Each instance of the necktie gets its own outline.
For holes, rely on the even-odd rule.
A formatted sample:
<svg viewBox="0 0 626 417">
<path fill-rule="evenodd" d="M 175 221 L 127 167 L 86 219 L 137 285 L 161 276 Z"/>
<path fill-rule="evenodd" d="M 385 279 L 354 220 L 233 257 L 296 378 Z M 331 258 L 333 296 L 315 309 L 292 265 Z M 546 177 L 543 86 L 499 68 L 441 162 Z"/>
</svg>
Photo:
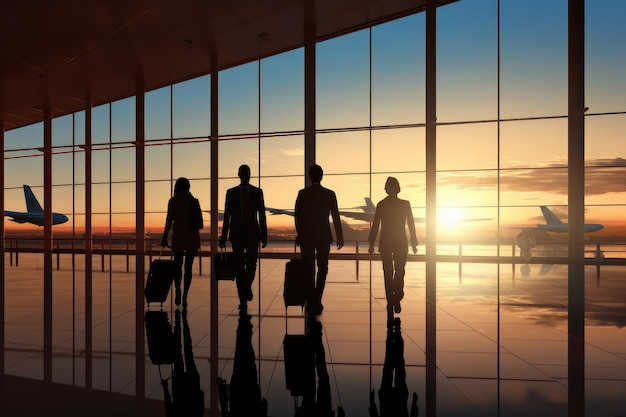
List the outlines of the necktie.
<svg viewBox="0 0 626 417">
<path fill-rule="evenodd" d="M 250 219 L 249 205 L 248 198 L 248 188 L 249 187 L 246 186 L 242 187 L 242 222 L 244 223 L 248 223 Z"/>
</svg>

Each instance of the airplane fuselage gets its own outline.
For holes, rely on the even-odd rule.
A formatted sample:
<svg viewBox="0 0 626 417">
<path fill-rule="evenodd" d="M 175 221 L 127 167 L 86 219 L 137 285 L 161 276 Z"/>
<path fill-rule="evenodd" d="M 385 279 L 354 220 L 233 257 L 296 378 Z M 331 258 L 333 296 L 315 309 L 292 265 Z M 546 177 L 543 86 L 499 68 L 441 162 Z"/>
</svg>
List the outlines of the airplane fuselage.
<svg viewBox="0 0 626 417">
<path fill-rule="evenodd" d="M 567 223 L 563 223 L 559 224 L 537 224 L 537 229 L 557 233 L 567 233 L 569 230 Z M 601 224 L 584 224 L 584 232 L 587 233 L 598 231 L 603 229 L 605 227 Z"/>
</svg>

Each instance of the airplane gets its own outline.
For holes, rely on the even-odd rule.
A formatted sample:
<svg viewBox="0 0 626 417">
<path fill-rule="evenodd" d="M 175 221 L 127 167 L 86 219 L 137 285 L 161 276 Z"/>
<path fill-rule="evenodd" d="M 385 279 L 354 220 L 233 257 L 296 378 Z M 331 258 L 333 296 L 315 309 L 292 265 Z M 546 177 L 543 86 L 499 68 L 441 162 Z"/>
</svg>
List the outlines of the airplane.
<svg viewBox="0 0 626 417">
<path fill-rule="evenodd" d="M 534 231 L 534 230 L 558 233 L 567 233 L 569 229 L 567 223 L 563 223 L 561 219 L 556 215 L 546 206 L 539 206 L 546 221 L 546 224 L 537 224 L 535 228 L 518 227 L 521 229 L 528 231 Z M 603 229 L 605 225 L 599 224 L 593 224 L 584 224 L 584 232 L 586 233 L 595 232 Z"/>
<path fill-rule="evenodd" d="M 28 212 L 4 211 L 4 216 L 11 217 L 11 221 L 22 224 L 29 223 L 39 226 L 43 226 L 44 222 L 44 211 L 31 189 L 28 185 L 23 185 L 27 211 Z M 66 215 L 59 213 L 52 212 L 52 224 L 55 225 L 67 222 L 69 219 Z"/>
</svg>

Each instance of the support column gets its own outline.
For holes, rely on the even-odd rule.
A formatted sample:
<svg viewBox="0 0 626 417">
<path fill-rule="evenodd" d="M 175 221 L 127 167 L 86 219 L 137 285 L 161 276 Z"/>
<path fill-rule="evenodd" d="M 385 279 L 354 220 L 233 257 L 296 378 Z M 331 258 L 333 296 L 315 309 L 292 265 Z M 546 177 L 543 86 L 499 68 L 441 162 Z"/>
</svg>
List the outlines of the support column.
<svg viewBox="0 0 626 417">
<path fill-rule="evenodd" d="M 309 168 L 316 163 L 316 62 L 316 35 L 315 14 L 316 12 L 314 0 L 307 0 L 305 5 L 304 28 L 305 43 L 304 49 L 305 103 L 305 143 L 304 147 L 305 157 L 304 175 L 305 179 L 305 187 L 311 184 L 308 174 Z"/>
<path fill-rule="evenodd" d="M 136 84 L 136 136 L 135 140 L 136 160 L 136 277 L 135 302 L 136 322 L 135 351 L 136 397 L 142 400 L 145 396 L 145 355 L 144 314 L 144 293 L 145 269 L 145 85 L 142 77 L 137 77 Z"/>
<path fill-rule="evenodd" d="M 218 225 L 219 173 L 219 144 L 218 140 L 219 128 L 219 82 L 218 57 L 214 51 L 211 55 L 211 95 L 210 99 L 211 125 L 211 199 L 210 203 L 211 211 L 211 254 L 217 253 L 219 236 Z M 212 257 L 211 261 L 210 298 L 210 384 L 210 416 L 215 417 L 219 416 L 219 400 L 216 382 L 219 375 L 218 369 L 219 365 L 219 347 L 218 328 L 219 324 L 218 281 L 213 278 L 215 271 Z"/>
<path fill-rule="evenodd" d="M 93 277 L 92 252 L 93 248 L 92 235 L 92 146 L 92 96 L 90 91 L 85 92 L 85 142 L 84 146 L 85 156 L 85 258 L 85 362 L 85 387 L 91 390 L 93 381 L 93 333 L 92 329 L 93 325 Z"/>
<path fill-rule="evenodd" d="M 0 258 L 0 372 L 0 392 L 3 392 L 4 385 L 5 353 L 5 304 L 5 263 L 4 259 L 5 243 L 5 230 L 4 221 L 0 223 L 0 252 L 2 255 Z M 0 209 L 4 213 L 5 205 L 4 193 L 5 191 L 5 152 L 4 123 L 4 119 L 2 106 L 0 106 L 0 153 L 2 157 L 0 159 L 0 189 L 2 193 L 0 197 Z"/>
<path fill-rule="evenodd" d="M 436 313 L 436 274 L 437 270 L 436 259 L 436 185 L 437 178 L 436 155 L 436 21 L 436 0 L 427 0 L 426 5 L 426 185 L 426 322 L 426 416 L 436 416 L 437 380 L 437 349 L 436 332 L 437 328 Z"/>
<path fill-rule="evenodd" d="M 584 226 L 585 184 L 584 159 L 584 131 L 585 127 L 584 114 L 585 110 L 584 83 L 584 35 L 585 31 L 584 18 L 585 0 L 569 0 L 568 5 L 568 169 L 568 221 L 569 225 L 568 298 L 568 417 L 583 417 L 585 413 L 585 316 Z"/>
<path fill-rule="evenodd" d="M 43 303 L 44 325 L 44 382 L 52 382 L 52 353 L 53 349 L 52 326 L 53 320 L 52 316 L 53 312 L 52 281 L 52 251 L 53 247 L 52 236 L 52 123 L 51 104 L 47 101 L 44 105 L 43 135 L 44 143 L 43 151 L 44 165 L 44 226 L 44 246 L 44 298 Z"/>
</svg>

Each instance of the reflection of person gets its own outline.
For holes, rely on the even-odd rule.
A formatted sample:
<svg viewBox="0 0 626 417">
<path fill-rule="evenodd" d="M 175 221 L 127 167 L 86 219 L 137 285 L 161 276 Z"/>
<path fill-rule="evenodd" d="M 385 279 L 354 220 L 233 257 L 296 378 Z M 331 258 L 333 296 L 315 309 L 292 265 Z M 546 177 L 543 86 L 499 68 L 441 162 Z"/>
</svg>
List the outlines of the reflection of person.
<svg viewBox="0 0 626 417">
<path fill-rule="evenodd" d="M 531 253 L 532 249 L 536 244 L 535 238 L 532 234 L 526 233 L 523 231 L 518 234 L 517 239 L 517 243 L 520 248 L 520 256 L 525 263 L 528 263 L 531 257 Z"/>
<path fill-rule="evenodd" d="M 388 177 L 385 186 L 388 196 L 381 200 L 377 205 L 373 222 L 368 239 L 370 244 L 369 249 L 370 254 L 374 252 L 374 246 L 378 233 L 379 225 L 381 229 L 379 243 L 379 251 L 382 259 L 388 314 L 390 316 L 401 311 L 400 302 L 404 295 L 404 284 L 405 268 L 408 252 L 406 230 L 404 226 L 408 225 L 413 253 L 417 252 L 418 243 L 415 230 L 414 220 L 409 201 L 400 199 L 396 196 L 400 191 L 399 181 L 393 177 Z"/>
<path fill-rule="evenodd" d="M 229 391 L 223 378 L 217 379 L 220 406 L 224 417 L 267 417 L 268 403 L 266 399 L 262 398 L 257 376 L 255 352 L 251 342 L 252 332 L 251 316 L 241 310 L 236 333 L 236 343 L 232 377 Z"/>
<path fill-rule="evenodd" d="M 252 300 L 252 285 L 255 275 L 260 240 L 263 248 L 267 246 L 267 229 L 264 199 L 262 190 L 250 184 L 250 169 L 248 165 L 240 165 L 238 173 L 240 180 L 239 185 L 228 190 L 226 194 L 224 217 L 221 236 L 219 242 L 220 248 L 225 248 L 227 236 L 232 244 L 235 263 L 235 275 L 241 310 L 247 308 L 247 302 Z"/>
<path fill-rule="evenodd" d="M 330 389 L 330 381 L 325 358 L 325 350 L 322 340 L 322 323 L 318 321 L 309 321 L 307 324 L 308 330 L 306 337 L 306 348 L 310 359 L 305 362 L 313 369 L 307 369 L 301 375 L 302 378 L 306 378 L 301 406 L 296 410 L 295 417 L 331 417 L 336 414 L 332 408 L 332 403 Z M 342 407 L 338 407 L 338 415 L 341 416 L 345 415 Z M 317 389 L 315 382 L 317 374 Z"/>
<path fill-rule="evenodd" d="M 170 396 L 167 385 L 167 380 L 162 380 L 162 385 L 165 398 L 165 408 L 167 417 L 186 417 L 203 416 L 205 410 L 204 397 L 204 393 L 200 388 L 200 376 L 194 360 L 192 341 L 188 324 L 186 311 L 183 311 L 183 327 L 182 331 L 183 345 L 180 344 L 181 338 L 181 312 L 177 309 L 175 312 L 175 318 L 174 335 L 179 347 L 174 360 L 172 376 L 172 392 Z"/>
<path fill-rule="evenodd" d="M 313 184 L 299 191 L 295 205 L 295 223 L 297 235 L 296 242 L 300 245 L 304 267 L 310 278 L 307 299 L 307 311 L 311 314 L 318 315 L 322 313 L 323 307 L 321 301 L 328 271 L 328 260 L 330 249 L 330 245 L 333 241 L 329 220 L 331 215 L 337 240 L 337 248 L 342 249 L 344 242 L 336 195 L 333 191 L 324 187 L 320 184 L 323 176 L 323 169 L 318 165 L 312 165 L 309 170 L 309 178 Z M 315 280 L 315 262 L 317 258 L 317 276 Z"/>
<path fill-rule="evenodd" d="M 370 404 L 369 411 L 370 417 L 409 417 L 409 412 L 407 408 L 407 402 L 409 393 L 406 381 L 406 374 L 404 356 L 404 342 L 401 333 L 400 318 L 395 318 L 388 326 L 385 355 L 381 385 L 379 391 L 380 415 L 375 402 L 375 392 L 372 390 L 370 394 Z M 413 392 L 411 403 L 410 417 L 417 417 L 418 413 L 417 400 L 417 394 Z"/>
<path fill-rule="evenodd" d="M 202 216 L 198 200 L 190 192 L 190 184 L 187 178 L 181 177 L 176 180 L 174 191 L 174 196 L 168 201 L 168 210 L 161 245 L 163 247 L 169 247 L 167 239 L 171 228 L 172 232 L 172 249 L 176 271 L 174 278 L 175 290 L 175 303 L 178 307 L 181 303 L 181 283 L 183 276 L 183 259 L 184 261 L 184 282 L 182 296 L 183 307 L 187 307 L 187 298 L 192 279 L 192 268 L 195 256 L 200 247 L 200 240 L 199 229 L 200 225 L 196 224 L 196 216 Z"/>
</svg>

